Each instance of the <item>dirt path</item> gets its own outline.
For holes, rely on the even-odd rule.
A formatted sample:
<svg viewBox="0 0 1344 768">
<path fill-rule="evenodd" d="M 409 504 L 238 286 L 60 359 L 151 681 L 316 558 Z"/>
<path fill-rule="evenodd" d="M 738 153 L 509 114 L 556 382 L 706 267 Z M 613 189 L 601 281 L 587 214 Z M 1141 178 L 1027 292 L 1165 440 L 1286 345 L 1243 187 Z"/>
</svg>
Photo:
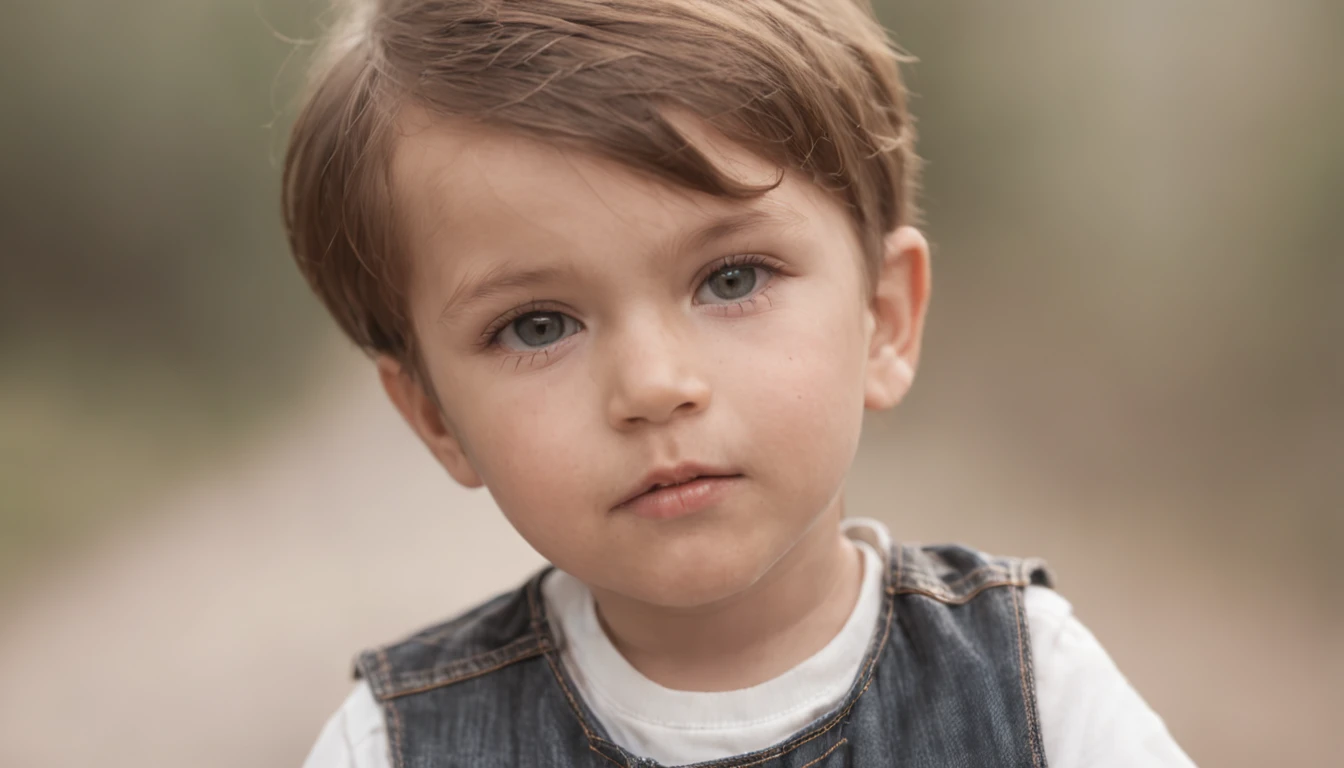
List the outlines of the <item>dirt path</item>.
<svg viewBox="0 0 1344 768">
<path fill-rule="evenodd" d="M 0 766 L 296 766 L 327 715 L 349 689 L 345 673 L 352 651 L 459 608 L 485 592 L 512 584 L 540 561 L 500 518 L 487 494 L 464 492 L 446 479 L 361 375 L 333 377 L 352 385 L 331 392 L 293 424 L 280 426 L 270 444 L 169 496 L 161 509 L 23 599 L 0 630 Z"/>
<path fill-rule="evenodd" d="M 354 650 L 395 636 L 515 583 L 541 562 L 500 517 L 487 494 L 462 491 L 448 480 L 392 414 L 366 373 L 342 370 L 328 379 L 340 383 L 242 459 L 224 463 L 161 501 L 164 508 L 22 596 L 0 629 L 0 765 L 30 768 L 181 766 L 298 766 L 324 720 L 348 691 L 347 665 Z M 1321 626 L 1304 621 L 1311 607 L 1275 600 L 1254 585 L 1234 586 L 1196 556 L 1199 542 L 1174 536 L 1151 542 L 1123 525 L 1102 531 L 1069 527 L 1066 509 L 1077 500 L 1048 496 L 1059 489 L 1023 489 L 1015 506 L 986 506 L 997 479 L 987 475 L 981 487 L 952 478 L 947 455 L 922 443 L 917 454 L 879 434 L 865 449 L 852 486 L 851 509 L 873 515 L 877 499 L 888 498 L 892 461 L 917 482 L 902 495 L 904 509 L 883 514 L 907 539 L 969 538 L 1005 552 L 1031 546 L 1052 558 L 1079 610 L 1196 759 L 1208 765 L 1326 764 L 1336 724 L 1322 680 L 1341 668 Z M 1179 570 L 1178 588 L 1170 588 L 1170 571 L 1136 568 L 1130 553 L 1140 547 Z M 1062 512 L 1044 522 L 1044 538 L 1018 523 L 1051 508 Z M 1274 666 L 1247 660 L 1275 658 Z"/>
</svg>

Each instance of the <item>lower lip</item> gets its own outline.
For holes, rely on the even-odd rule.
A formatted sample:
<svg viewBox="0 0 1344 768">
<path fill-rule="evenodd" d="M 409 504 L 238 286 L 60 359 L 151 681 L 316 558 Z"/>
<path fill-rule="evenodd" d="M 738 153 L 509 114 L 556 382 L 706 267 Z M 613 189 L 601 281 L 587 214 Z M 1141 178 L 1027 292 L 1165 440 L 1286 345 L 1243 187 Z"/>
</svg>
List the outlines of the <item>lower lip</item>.
<svg viewBox="0 0 1344 768">
<path fill-rule="evenodd" d="M 693 514 L 719 503 L 742 477 L 738 476 L 702 477 L 686 483 L 654 490 L 643 494 L 619 506 L 617 510 L 626 511 L 647 519 L 666 520 Z"/>
</svg>

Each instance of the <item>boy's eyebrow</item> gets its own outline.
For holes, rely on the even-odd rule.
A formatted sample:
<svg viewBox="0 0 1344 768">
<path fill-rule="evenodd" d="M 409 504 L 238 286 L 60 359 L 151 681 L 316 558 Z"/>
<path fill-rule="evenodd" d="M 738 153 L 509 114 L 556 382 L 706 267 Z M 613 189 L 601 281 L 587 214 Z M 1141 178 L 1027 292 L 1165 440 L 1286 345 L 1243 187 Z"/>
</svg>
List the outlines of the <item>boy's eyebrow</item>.
<svg viewBox="0 0 1344 768">
<path fill-rule="evenodd" d="M 447 299 L 439 315 L 440 322 L 446 323 L 474 303 L 508 290 L 554 281 L 572 273 L 571 269 L 558 266 L 544 266 L 532 268 L 518 268 L 506 262 L 492 268 L 476 279 L 464 281 Z M 745 230 L 766 224 L 785 225 L 795 220 L 797 216 L 785 216 L 766 210 L 752 209 L 718 218 L 677 239 L 672 252 L 699 250 L 719 240 Z"/>
<path fill-rule="evenodd" d="M 565 268 L 554 266 L 547 266 L 520 269 L 506 262 L 498 265 L 487 271 L 478 279 L 465 281 L 448 297 L 439 316 L 440 322 L 448 322 L 471 304 L 508 290 L 557 280 L 571 271 Z"/>
<path fill-rule="evenodd" d="M 766 224 L 783 225 L 789 223 L 790 219 L 767 210 L 750 209 L 719 218 L 692 232 L 679 242 L 677 250 L 698 250 L 707 246 L 718 240 L 757 226 Z"/>
</svg>

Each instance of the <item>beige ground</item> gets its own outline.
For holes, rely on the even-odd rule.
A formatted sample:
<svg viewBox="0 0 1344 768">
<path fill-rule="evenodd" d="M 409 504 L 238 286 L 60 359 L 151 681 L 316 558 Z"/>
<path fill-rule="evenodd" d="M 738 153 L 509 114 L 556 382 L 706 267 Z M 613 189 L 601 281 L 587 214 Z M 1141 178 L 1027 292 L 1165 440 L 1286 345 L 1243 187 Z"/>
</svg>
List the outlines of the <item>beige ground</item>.
<svg viewBox="0 0 1344 768">
<path fill-rule="evenodd" d="M 68 564 L 59 564 L 7 609 L 0 631 L 0 767 L 296 766 L 347 687 L 351 652 L 453 611 L 522 577 L 540 562 L 504 523 L 485 494 L 462 492 L 443 477 L 384 404 L 366 376 L 342 371 L 310 411 L 280 425 L 243 458 L 225 463 L 161 500 L 162 511 Z M 1058 569 L 1064 591 L 1196 760 L 1206 766 L 1339 765 L 1341 661 L 1321 595 L 1334 595 L 1292 562 L 1255 557 L 1233 569 L 1220 559 L 1249 556 L 1255 536 L 1214 537 L 1194 526 L 1162 523 L 1180 500 L 1164 497 L 1089 498 L 1084 491 L 1023 471 L 965 429 L 901 430 L 884 423 L 871 430 L 853 480 L 851 511 L 883 517 L 907 540 L 964 539 L 993 550 L 1045 554 Z M 1086 525 L 1073 511 L 1086 506 Z"/>
</svg>

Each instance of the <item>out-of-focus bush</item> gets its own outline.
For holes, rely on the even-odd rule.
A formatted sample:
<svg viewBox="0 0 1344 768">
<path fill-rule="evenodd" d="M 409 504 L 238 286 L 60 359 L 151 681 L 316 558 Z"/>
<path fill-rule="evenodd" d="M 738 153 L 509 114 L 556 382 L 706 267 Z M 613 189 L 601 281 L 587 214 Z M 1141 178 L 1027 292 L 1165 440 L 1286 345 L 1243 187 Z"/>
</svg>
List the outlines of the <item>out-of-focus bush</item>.
<svg viewBox="0 0 1344 768">
<path fill-rule="evenodd" d="M 212 0 L 85 2 L 25 3 L 7 9 L 0 34 L 0 267 L 0 488 L 0 579 L 43 551 L 43 544 L 99 528 L 127 496 L 143 492 L 218 448 L 259 405 L 278 402 L 300 379 L 319 315 L 286 255 L 278 215 L 278 167 L 300 67 L 283 65 L 302 49 L 269 32 L 272 27 L 295 35 L 314 28 L 310 9 L 299 3 Z"/>
</svg>

